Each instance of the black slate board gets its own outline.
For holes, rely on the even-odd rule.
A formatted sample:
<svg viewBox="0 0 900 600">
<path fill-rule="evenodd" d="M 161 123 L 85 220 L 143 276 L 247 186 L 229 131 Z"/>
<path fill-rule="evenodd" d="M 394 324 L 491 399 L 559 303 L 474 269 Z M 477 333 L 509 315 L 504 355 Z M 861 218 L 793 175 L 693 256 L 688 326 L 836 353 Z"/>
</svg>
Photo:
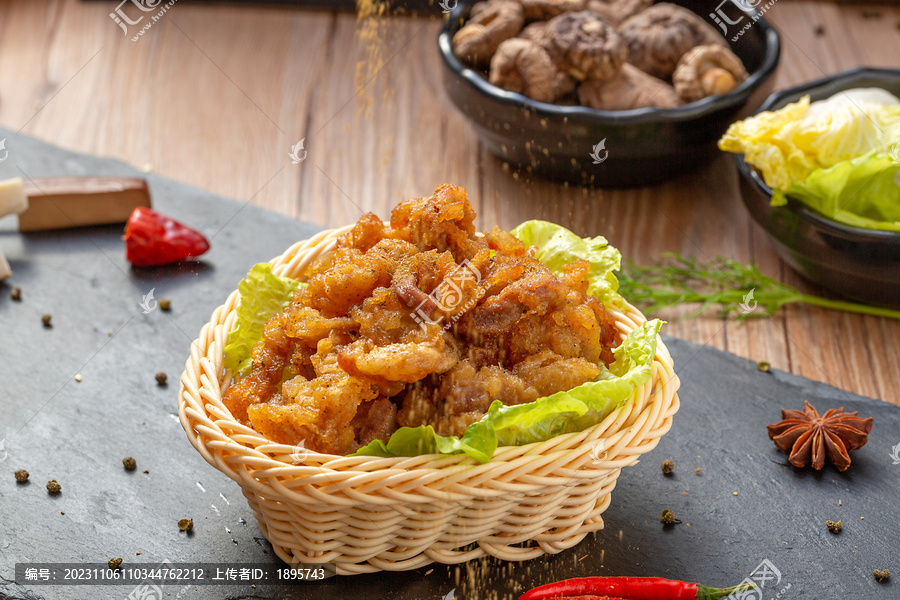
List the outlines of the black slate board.
<svg viewBox="0 0 900 600">
<path fill-rule="evenodd" d="M 202 230 L 212 241 L 212 249 L 201 261 L 159 270 L 132 270 L 124 260 L 119 226 L 27 235 L 17 234 L 12 221 L 0 221 L 0 242 L 16 274 L 0 287 L 0 438 L 5 441 L 0 464 L 0 599 L 124 599 L 132 587 L 16 585 L 13 574 L 16 562 L 104 562 L 113 556 L 149 566 L 163 561 L 241 564 L 278 563 L 235 484 L 206 463 L 189 444 L 175 416 L 177 383 L 191 340 L 252 264 L 272 257 L 317 228 L 149 174 L 156 208 Z M 739 583 L 766 559 L 782 574 L 779 586 L 767 580 L 764 597 L 815 599 L 851 598 L 884 599 L 900 597 L 897 583 L 876 584 L 871 569 L 888 567 L 900 576 L 900 518 L 897 513 L 900 464 L 892 464 L 891 449 L 900 442 L 900 408 L 784 373 L 763 374 L 748 360 L 679 340 L 667 339 L 682 381 L 682 408 L 669 435 L 638 466 L 624 470 L 605 516 L 606 529 L 560 555 L 506 567 L 487 561 L 470 580 L 467 569 L 436 566 L 408 573 L 384 573 L 289 585 L 165 587 L 166 598 L 247 598 L 420 600 L 446 597 L 453 589 L 457 599 L 514 598 L 519 590 L 565 577 L 599 574 L 664 576 L 720 585 Z M 806 398 L 822 409 L 841 405 L 876 418 L 869 444 L 853 455 L 853 467 L 843 475 L 829 468 L 820 473 L 793 469 L 767 438 L 764 425 L 778 420 L 780 406 L 800 407 Z M 0 176 L 141 175 L 135 169 L 111 160 L 79 155 L 0 129 L 10 155 L 0 167 Z M 172 300 L 172 311 L 143 313 L 141 299 L 149 291 Z M 657 517 L 664 508 L 672 508 L 684 524 L 664 530 Z M 825 519 L 843 520 L 845 530 L 838 537 L 825 531 Z M 179 533 L 175 523 L 186 516 L 195 520 L 194 535 Z M 664 478 L 658 465 L 665 457 L 676 461 L 675 475 Z M 62 495 L 50 498 L 43 487 L 50 478 L 61 482 Z M 31 472 L 31 483 L 17 486 L 12 473 L 21 467 Z M 160 389 L 153 377 L 160 370 L 168 372 L 170 385 Z M 139 469 L 125 473 L 120 460 L 135 456 Z M 23 302 L 10 301 L 10 286 L 22 286 Z M 53 327 L 45 330 L 39 317 L 46 312 L 53 314 Z"/>
</svg>

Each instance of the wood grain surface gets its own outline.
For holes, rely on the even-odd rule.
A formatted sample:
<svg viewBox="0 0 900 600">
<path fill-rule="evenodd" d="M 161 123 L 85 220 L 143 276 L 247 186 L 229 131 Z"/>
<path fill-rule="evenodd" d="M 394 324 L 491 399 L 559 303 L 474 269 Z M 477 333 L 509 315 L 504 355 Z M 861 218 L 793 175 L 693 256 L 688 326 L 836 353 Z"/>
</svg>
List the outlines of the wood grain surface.
<svg viewBox="0 0 900 600">
<path fill-rule="evenodd" d="M 135 43 L 108 16 L 115 2 L 8 0 L 0 4 L 0 124 L 72 149 L 115 157 L 155 172 L 294 217 L 331 227 L 349 223 L 368 210 L 385 217 L 399 200 L 428 194 L 440 182 L 464 185 L 479 215 L 478 226 L 510 228 L 530 218 L 556 221 L 583 235 L 603 235 L 634 260 L 644 263 L 665 250 L 711 258 L 720 255 L 758 263 L 763 271 L 812 293 L 823 293 L 804 282 L 777 258 L 765 234 L 752 222 L 739 197 L 736 169 L 725 155 L 691 174 L 657 187 L 624 191 L 587 190 L 515 177 L 481 145 L 467 121 L 450 104 L 442 89 L 436 40 L 439 19 L 390 18 L 361 28 L 354 15 L 291 9 L 176 4 Z M 772 317 L 739 324 L 709 316 L 669 322 L 666 333 L 725 350 L 861 394 L 900 404 L 900 322 L 805 307 L 792 307 Z M 782 88 L 861 65 L 900 67 L 900 8 L 794 1 L 776 3 L 766 14 L 783 35 L 783 56 L 775 87 Z M 309 156 L 293 165 L 288 152 L 302 138 Z"/>
</svg>

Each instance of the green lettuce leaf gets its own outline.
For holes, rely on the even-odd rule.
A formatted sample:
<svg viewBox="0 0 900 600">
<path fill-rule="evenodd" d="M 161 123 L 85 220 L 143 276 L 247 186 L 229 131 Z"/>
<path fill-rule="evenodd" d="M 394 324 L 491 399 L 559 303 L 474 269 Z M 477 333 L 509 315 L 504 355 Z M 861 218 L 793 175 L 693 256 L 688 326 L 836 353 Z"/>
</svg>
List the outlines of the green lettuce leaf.
<svg viewBox="0 0 900 600">
<path fill-rule="evenodd" d="M 776 191 L 772 199 L 772 206 L 786 205 L 786 195 L 795 198 L 829 218 L 841 223 L 862 228 L 892 231 L 900 231 L 900 162 L 895 162 L 890 154 L 871 152 L 855 159 L 841 162 L 830 168 L 814 170 L 804 181 L 792 183 L 786 192 Z"/>
<path fill-rule="evenodd" d="M 536 258 L 546 265 L 557 276 L 561 274 L 563 268 L 577 259 L 583 259 L 591 263 L 591 268 L 588 274 L 589 283 L 588 292 L 599 300 L 605 305 L 621 307 L 622 300 L 618 293 L 618 281 L 613 271 L 620 270 L 621 256 L 618 250 L 608 244 L 604 237 L 582 238 L 560 225 L 540 220 L 532 220 L 523 223 L 510 232 L 525 243 L 537 247 Z"/>
<path fill-rule="evenodd" d="M 580 431 L 600 422 L 614 410 L 628 400 L 635 388 L 650 381 L 661 320 L 647 321 L 629 334 L 621 345 L 614 350 L 615 361 L 608 369 L 601 364 L 602 373 L 596 379 L 568 391 L 541 398 L 531 403 L 513 406 L 503 406 L 498 400 L 493 403 L 484 418 L 468 427 L 462 437 L 440 436 L 429 426 L 401 428 L 385 443 L 377 439 L 354 454 L 385 457 L 400 456 L 415 456 L 426 453 L 456 454 L 464 453 L 483 463 L 488 462 L 498 446 L 521 445 L 543 441 L 564 433 Z"/>
<path fill-rule="evenodd" d="M 263 329 L 266 322 L 275 314 L 282 311 L 289 304 L 294 291 L 301 285 L 295 280 L 274 275 L 268 263 L 259 263 L 254 266 L 240 283 L 238 288 L 241 296 L 237 311 L 236 328 L 230 333 L 229 342 L 223 351 L 225 366 L 230 369 L 235 380 L 244 376 L 249 372 L 252 362 L 251 353 L 253 346 L 263 338 Z"/>
</svg>

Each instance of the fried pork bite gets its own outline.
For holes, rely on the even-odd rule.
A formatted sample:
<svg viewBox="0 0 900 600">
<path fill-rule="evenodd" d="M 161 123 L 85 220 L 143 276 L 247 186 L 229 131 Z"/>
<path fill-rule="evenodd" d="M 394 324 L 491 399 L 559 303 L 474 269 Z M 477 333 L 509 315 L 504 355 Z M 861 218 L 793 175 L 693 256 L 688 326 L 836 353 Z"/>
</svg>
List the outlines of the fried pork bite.
<svg viewBox="0 0 900 600">
<path fill-rule="evenodd" d="M 578 260 L 567 266 L 561 276 L 555 276 L 520 240 L 496 227 L 486 235 L 474 234 L 475 214 L 462 188 L 443 184 L 429 197 L 403 202 L 393 210 L 389 226 L 369 213 L 337 241 L 334 250 L 311 264 L 290 305 L 266 323 L 263 340 L 253 348 L 251 373 L 229 386 L 224 401 L 234 417 L 277 443 L 298 444 L 322 453 L 347 454 L 375 440 L 386 441 L 398 427 L 430 425 L 441 435 L 461 435 L 468 426 L 482 418 L 494 400 L 512 406 L 572 388 L 598 377 L 601 363 L 611 364 L 616 332 L 614 320 L 597 300 L 587 294 L 589 263 Z"/>
</svg>

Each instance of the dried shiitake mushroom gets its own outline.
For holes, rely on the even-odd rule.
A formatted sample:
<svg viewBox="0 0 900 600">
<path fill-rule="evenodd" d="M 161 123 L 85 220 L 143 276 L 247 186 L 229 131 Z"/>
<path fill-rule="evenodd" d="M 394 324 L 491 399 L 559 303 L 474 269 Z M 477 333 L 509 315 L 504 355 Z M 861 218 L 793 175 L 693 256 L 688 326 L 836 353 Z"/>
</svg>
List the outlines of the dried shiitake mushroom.
<svg viewBox="0 0 900 600">
<path fill-rule="evenodd" d="M 613 26 L 617 26 L 630 17 L 648 8 L 653 4 L 653 0 L 588 0 L 586 9 L 597 14 Z"/>
<path fill-rule="evenodd" d="M 549 55 L 541 46 L 530 40 L 519 38 L 513 38 L 502 42 L 491 61 L 489 80 L 492 84 L 507 90 L 523 94 L 537 101 L 550 102 L 574 89 L 574 82 L 566 89 L 562 89 L 566 84 L 560 76 L 564 76 L 553 63 Z"/>
<path fill-rule="evenodd" d="M 586 8 L 587 0 L 520 0 L 524 10 L 525 18 L 530 21 L 545 21 L 566 12 L 580 11 Z"/>
<path fill-rule="evenodd" d="M 708 96 L 726 94 L 747 78 L 748 74 L 740 59 L 727 47 L 716 45 L 703 45 L 688 51 L 680 60 L 673 74 L 673 83 L 676 91 L 683 102 L 688 103 L 697 101 Z"/>
<path fill-rule="evenodd" d="M 527 24 L 519 34 L 518 37 L 532 41 L 540 45 L 546 49 L 549 44 L 549 24 L 545 20 Z"/>
<path fill-rule="evenodd" d="M 455 55 L 471 65 L 480 66 L 487 65 L 502 42 L 515 36 L 520 32 L 524 24 L 524 15 L 522 5 L 514 0 L 491 0 L 487 2 L 479 2 L 473 6 L 466 24 L 453 35 L 452 45 Z"/>
<path fill-rule="evenodd" d="M 628 61 L 643 71 L 663 80 L 670 80 L 678 62 L 684 54 L 694 47 L 707 44 L 726 45 L 726 41 L 714 28 L 688 9 L 669 3 L 658 3 L 626 20 L 619 26 L 619 34 L 625 39 L 628 50 Z"/>
<path fill-rule="evenodd" d="M 679 106 L 678 96 L 673 88 L 665 82 L 652 76 L 629 64 L 625 64 L 618 75 L 610 81 L 587 80 L 578 87 L 578 97 L 581 104 L 588 107 L 601 110 L 627 110 L 647 107 L 660 108 L 673 108 Z"/>
<path fill-rule="evenodd" d="M 564 13 L 550 20 L 546 32 L 546 48 L 557 65 L 565 72 L 580 81 L 588 79 L 602 80 L 611 79 L 619 72 L 627 57 L 627 48 L 625 42 L 616 32 L 614 28 L 594 13 L 587 11 Z"/>
<path fill-rule="evenodd" d="M 539 21 L 526 25 L 518 37 L 534 42 L 546 50 L 557 69 L 557 73 L 554 84 L 554 90 L 557 95 L 557 100 L 575 91 L 578 83 L 572 76 L 567 73 L 559 66 L 561 62 L 561 55 L 558 50 L 550 41 L 549 23 L 545 21 Z"/>
</svg>

